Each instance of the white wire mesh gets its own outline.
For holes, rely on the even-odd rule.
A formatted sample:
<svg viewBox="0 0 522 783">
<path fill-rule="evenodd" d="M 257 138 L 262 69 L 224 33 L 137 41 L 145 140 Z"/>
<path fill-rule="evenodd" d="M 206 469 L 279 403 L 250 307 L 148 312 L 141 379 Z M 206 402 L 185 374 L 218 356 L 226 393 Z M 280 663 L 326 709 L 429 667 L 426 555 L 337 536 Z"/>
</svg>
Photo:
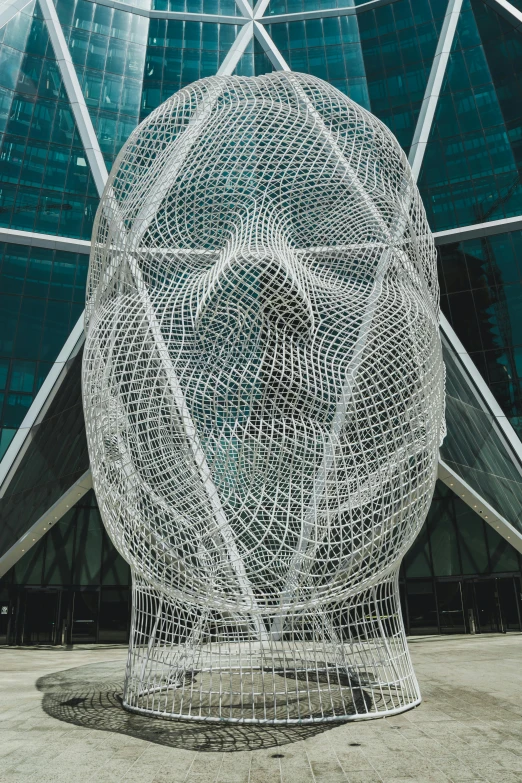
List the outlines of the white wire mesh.
<svg viewBox="0 0 522 783">
<path fill-rule="evenodd" d="M 434 245 L 405 156 L 389 130 L 373 116 L 322 80 L 296 73 L 274 73 L 259 78 L 215 77 L 194 83 L 165 102 L 137 128 L 117 158 L 97 214 L 89 272 L 84 370 L 84 405 L 94 484 L 102 516 L 115 545 L 131 565 L 134 583 L 133 618 L 124 703 L 128 708 L 159 715 L 209 720 L 296 722 L 369 718 L 401 711 L 418 703 L 420 696 L 407 649 L 397 593 L 398 563 L 425 519 L 435 482 L 438 448 L 444 430 L 443 376 Z"/>
</svg>

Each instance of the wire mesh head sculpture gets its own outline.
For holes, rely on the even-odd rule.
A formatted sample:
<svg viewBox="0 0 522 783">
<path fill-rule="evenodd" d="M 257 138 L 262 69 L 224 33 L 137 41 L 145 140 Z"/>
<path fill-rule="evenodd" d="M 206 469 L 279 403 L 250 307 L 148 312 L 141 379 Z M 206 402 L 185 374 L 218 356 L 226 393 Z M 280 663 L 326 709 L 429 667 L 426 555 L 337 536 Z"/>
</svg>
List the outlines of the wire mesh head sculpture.
<svg viewBox="0 0 522 783">
<path fill-rule="evenodd" d="M 124 702 L 128 708 L 159 715 L 207 720 L 298 722 L 366 718 L 399 712 L 420 702 L 420 695 L 408 654 L 398 599 L 397 567 L 425 519 L 434 487 L 439 442 L 443 433 L 443 368 L 438 330 L 438 293 L 433 242 L 405 156 L 388 128 L 326 82 L 298 73 L 276 73 L 256 78 L 215 77 L 197 82 L 168 99 L 136 129 L 118 157 L 97 214 L 89 275 L 83 384 L 87 432 L 95 489 L 105 526 L 133 572 L 133 614 Z"/>
</svg>

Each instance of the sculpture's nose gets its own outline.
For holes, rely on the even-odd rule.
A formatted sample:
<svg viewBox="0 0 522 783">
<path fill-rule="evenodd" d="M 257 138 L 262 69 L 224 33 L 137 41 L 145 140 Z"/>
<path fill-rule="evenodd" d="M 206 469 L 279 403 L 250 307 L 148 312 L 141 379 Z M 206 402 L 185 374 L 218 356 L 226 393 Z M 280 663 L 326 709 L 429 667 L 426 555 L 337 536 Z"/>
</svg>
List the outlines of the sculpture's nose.
<svg viewBox="0 0 522 783">
<path fill-rule="evenodd" d="M 278 232 L 268 242 L 264 231 L 264 241 L 256 239 L 245 242 L 236 237 L 224 249 L 215 265 L 207 274 L 204 284 L 199 287 L 196 311 L 196 325 L 201 326 L 203 319 L 211 318 L 213 309 L 226 310 L 228 305 L 240 309 L 257 319 L 261 318 L 270 326 L 293 333 L 310 332 L 315 326 L 314 310 L 309 293 L 309 284 L 307 272 L 294 251 Z"/>
<path fill-rule="evenodd" d="M 293 268 L 286 264 L 283 259 L 268 254 L 261 258 L 252 258 L 250 263 L 258 272 L 257 277 L 259 302 L 263 315 L 270 323 L 278 328 L 298 332 L 306 332 L 312 330 L 314 326 L 314 314 L 307 288 L 305 276 L 301 268 Z"/>
</svg>

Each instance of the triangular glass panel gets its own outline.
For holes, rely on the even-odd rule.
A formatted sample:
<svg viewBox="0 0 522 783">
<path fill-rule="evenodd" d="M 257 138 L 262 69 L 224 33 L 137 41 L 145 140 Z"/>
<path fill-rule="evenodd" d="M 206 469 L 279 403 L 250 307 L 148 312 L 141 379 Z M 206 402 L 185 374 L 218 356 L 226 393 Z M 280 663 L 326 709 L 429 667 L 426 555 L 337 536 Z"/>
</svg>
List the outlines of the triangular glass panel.
<svg viewBox="0 0 522 783">
<path fill-rule="evenodd" d="M 0 528 L 0 556 L 4 554 L 72 484 L 76 482 L 89 467 L 81 394 L 81 351 L 69 361 L 66 376 L 42 421 L 30 429 L 29 444 L 14 477 L 10 483 L 5 494 L 0 500 L 0 517 L 2 521 Z"/>
<path fill-rule="evenodd" d="M 126 11 L 82 0 L 72 3 L 67 0 L 58 0 L 56 8 L 100 146 L 109 169 L 122 146 L 138 123 L 154 109 L 181 88 L 194 81 L 215 74 L 235 39 L 239 30 L 237 25 L 174 19 L 152 19 Z M 211 11 L 203 11 L 203 2 L 176 2 L 169 1 L 168 8 L 159 7 L 154 10 L 218 13 L 219 2 L 215 1 Z M 223 4 L 233 16 L 232 4 Z"/>
<path fill-rule="evenodd" d="M 409 0 L 398 0 L 382 7 L 353 15 L 273 24 L 267 26 L 267 30 L 292 70 L 310 73 L 326 80 L 371 111 L 390 127 L 405 150 L 409 149 L 425 91 L 447 5 L 445 1 L 430 5 L 426 2 L 411 5 Z M 269 13 L 287 13 L 278 1 L 272 0 Z"/>
<path fill-rule="evenodd" d="M 149 18 L 133 13 L 129 4 L 129 12 L 82 0 L 73 3 L 68 0 L 57 0 L 56 10 L 76 71 L 101 149 L 109 169 L 117 153 L 140 119 L 142 85 L 148 38 Z"/>
<path fill-rule="evenodd" d="M 140 120 L 181 88 L 198 79 L 215 75 L 235 40 L 240 29 L 240 25 L 207 23 L 175 20 L 151 19 L 148 33 L 144 66 L 143 85 L 141 99 Z"/>
<path fill-rule="evenodd" d="M 520 53 L 522 34 L 481 0 L 465 0 L 460 17 L 419 179 L 419 185 L 432 230 L 437 231 L 522 214 L 522 187 L 520 176 L 519 138 L 522 131 L 522 85 L 520 79 Z"/>
<path fill-rule="evenodd" d="M 412 139 L 427 85 L 448 3 L 444 0 L 434 3 L 423 2 L 411 3 L 407 0 L 399 1 L 374 10 L 360 13 L 356 17 L 358 25 L 369 99 L 369 108 L 393 131 L 404 150 L 408 152 Z"/>
<path fill-rule="evenodd" d="M 522 231 L 515 231 L 443 245 L 438 248 L 442 309 L 518 436 L 522 436 L 522 326 L 520 317 L 522 298 L 522 288 L 520 284 L 522 277 Z"/>
<path fill-rule="evenodd" d="M 480 401 L 480 396 L 464 372 L 457 357 L 450 345 L 444 340 L 444 359 L 446 367 L 446 410 L 447 434 L 440 451 L 442 460 L 451 468 L 517 530 L 522 532 L 522 467 L 518 459 L 509 446 L 495 418 Z"/>
<path fill-rule="evenodd" d="M 3 456 L 83 309 L 88 262 L 88 255 L 0 242 L 0 403 L 0 447 L 0 461 Z"/>
<path fill-rule="evenodd" d="M 10 228 L 89 239 L 98 201 L 97 193 L 55 58 L 46 27 L 38 5 L 33 3 L 18 13 L 0 32 L 0 226 Z"/>
<path fill-rule="evenodd" d="M 292 70 L 310 74 L 326 80 L 366 108 L 370 108 L 365 71 L 358 26 L 357 16 L 342 16 L 269 24 L 265 29 Z"/>
</svg>

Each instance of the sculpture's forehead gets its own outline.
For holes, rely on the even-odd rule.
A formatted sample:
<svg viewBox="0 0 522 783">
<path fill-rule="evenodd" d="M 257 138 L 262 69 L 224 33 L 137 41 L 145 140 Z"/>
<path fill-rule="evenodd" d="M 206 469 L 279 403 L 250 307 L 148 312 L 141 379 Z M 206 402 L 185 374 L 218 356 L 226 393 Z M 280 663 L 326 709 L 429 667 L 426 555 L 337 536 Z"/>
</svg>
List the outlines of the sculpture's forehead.
<svg viewBox="0 0 522 783">
<path fill-rule="evenodd" d="M 176 171 L 172 190 L 189 191 L 189 203 L 194 192 L 204 209 L 206 200 L 217 190 L 223 198 L 223 206 L 254 192 L 278 201 L 288 197 L 294 204 L 305 191 L 308 195 L 306 207 L 313 210 L 321 204 L 328 204 L 332 198 L 346 198 L 354 193 L 353 177 L 369 177 L 371 191 L 375 178 L 373 171 L 384 158 L 385 151 L 378 145 L 368 144 L 368 138 L 376 133 L 348 104 L 338 103 L 334 124 L 312 107 L 300 105 L 295 101 L 274 99 L 262 94 L 259 99 L 239 95 L 216 101 L 214 106 L 206 106 L 204 100 L 200 101 L 192 119 L 173 140 L 171 151 L 172 169 Z M 381 173 L 380 188 L 387 190 L 387 178 L 394 165 L 399 170 L 398 160 Z M 332 192 L 337 183 L 340 189 Z"/>
<path fill-rule="evenodd" d="M 295 248 L 356 244 L 357 250 L 344 251 L 343 262 L 347 266 L 346 255 L 370 254 L 369 264 L 372 268 L 376 259 L 368 243 L 376 234 L 380 242 L 390 243 L 390 228 L 402 206 L 396 196 L 402 180 L 408 177 L 404 155 L 389 131 L 357 104 L 328 85 L 308 81 L 292 73 L 291 80 L 276 77 L 236 78 L 200 82 L 176 94 L 144 123 L 143 130 L 129 150 L 136 179 L 130 186 L 130 192 L 140 190 L 135 181 L 143 182 L 143 192 L 148 192 L 147 205 L 140 210 L 152 213 L 153 242 L 173 241 L 177 246 L 220 251 L 238 235 L 243 246 L 255 236 L 256 250 L 268 245 L 280 255 L 289 243 Z M 131 180 L 128 167 L 122 166 L 117 176 L 123 184 Z M 409 215 L 404 221 L 403 232 L 410 221 Z M 155 153 L 148 158 L 149 148 Z"/>
<path fill-rule="evenodd" d="M 284 152 L 286 147 L 297 146 L 301 148 L 303 156 L 314 157 L 321 149 L 334 147 L 338 144 L 344 145 L 345 137 L 349 137 L 355 146 L 363 145 L 381 129 L 369 126 L 355 106 L 340 101 L 334 106 L 318 109 L 309 101 L 305 103 L 296 99 L 291 100 L 284 96 L 269 96 L 264 94 L 249 96 L 232 93 L 216 99 L 200 99 L 194 107 L 190 123 L 186 123 L 185 107 L 181 98 L 173 102 L 170 115 L 163 118 L 165 125 L 171 125 L 176 135 L 182 130 L 219 148 L 234 144 L 242 148 L 255 147 L 273 148 L 277 145 L 279 152 Z M 374 157 L 380 148 L 367 146 L 367 154 Z"/>
</svg>

